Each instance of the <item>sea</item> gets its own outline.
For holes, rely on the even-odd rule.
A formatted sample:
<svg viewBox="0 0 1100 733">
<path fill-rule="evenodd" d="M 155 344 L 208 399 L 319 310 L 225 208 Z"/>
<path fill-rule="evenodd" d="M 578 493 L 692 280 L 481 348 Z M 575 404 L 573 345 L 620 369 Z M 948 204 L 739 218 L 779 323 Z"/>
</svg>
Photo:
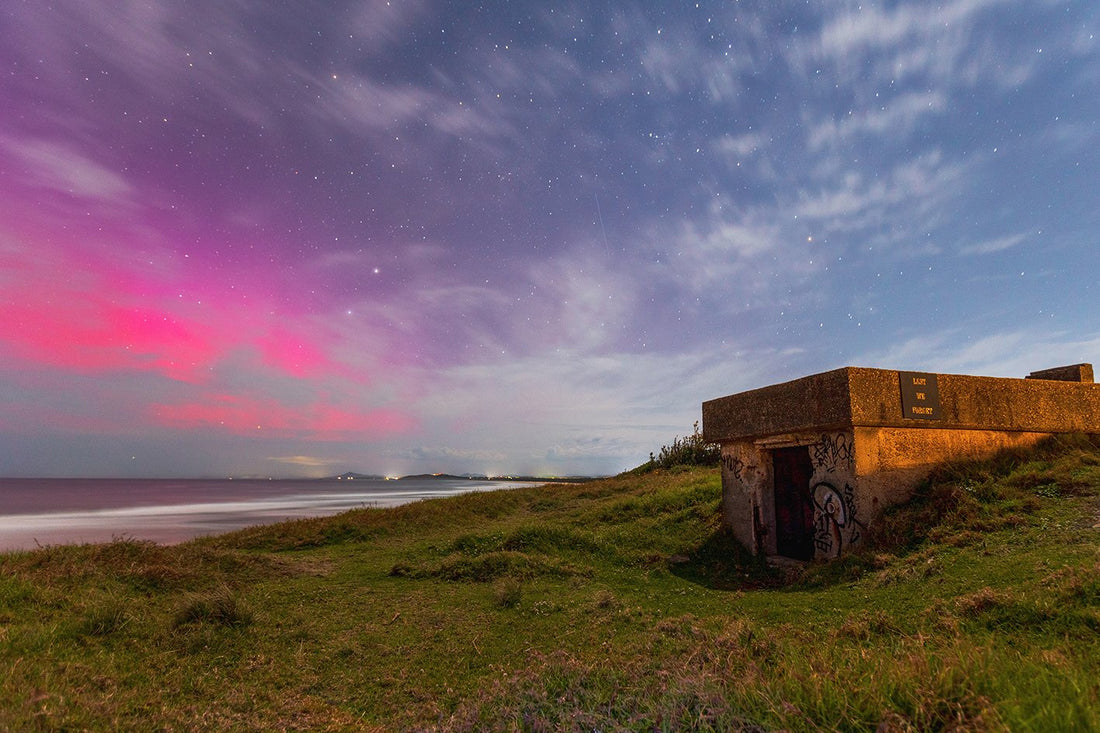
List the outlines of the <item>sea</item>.
<svg viewBox="0 0 1100 733">
<path fill-rule="evenodd" d="M 219 534 L 250 526 L 301 518 L 327 516 L 358 508 L 390 507 L 420 500 L 532 485 L 528 482 L 491 481 L 459 478 L 420 477 L 399 479 L 305 480 L 205 479 L 201 480 L 149 479 L 0 479 L 0 552 L 27 550 L 52 545 L 109 542 L 118 539 L 147 540 L 162 544 L 174 544 L 202 536 Z"/>
</svg>

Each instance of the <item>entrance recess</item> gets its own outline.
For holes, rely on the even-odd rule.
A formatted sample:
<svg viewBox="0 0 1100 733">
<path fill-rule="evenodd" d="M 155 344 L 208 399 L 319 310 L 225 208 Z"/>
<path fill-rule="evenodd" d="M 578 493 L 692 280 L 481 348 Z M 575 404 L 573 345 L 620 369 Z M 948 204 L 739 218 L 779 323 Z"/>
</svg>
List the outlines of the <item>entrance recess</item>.
<svg viewBox="0 0 1100 733">
<path fill-rule="evenodd" d="M 811 560 L 814 554 L 814 506 L 810 491 L 813 469 L 808 446 L 797 446 L 772 450 L 773 464 L 775 516 L 777 553 L 783 556 L 801 560 Z"/>
</svg>

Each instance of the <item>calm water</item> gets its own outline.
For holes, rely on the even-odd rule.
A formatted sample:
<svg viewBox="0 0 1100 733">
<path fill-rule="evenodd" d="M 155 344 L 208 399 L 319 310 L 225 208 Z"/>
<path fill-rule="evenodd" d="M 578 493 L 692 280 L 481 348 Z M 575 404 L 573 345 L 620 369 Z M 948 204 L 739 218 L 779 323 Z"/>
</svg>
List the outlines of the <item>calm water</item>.
<svg viewBox="0 0 1100 733">
<path fill-rule="evenodd" d="M 248 526 L 298 518 L 330 515 L 356 508 L 393 506 L 423 499 L 524 485 L 515 483 L 467 480 L 431 479 L 328 481 L 306 480 L 143 480 L 121 479 L 0 479 L 0 551 L 31 549 L 39 545 L 103 542 L 122 537 L 170 544 L 200 536 L 221 533 Z"/>
</svg>

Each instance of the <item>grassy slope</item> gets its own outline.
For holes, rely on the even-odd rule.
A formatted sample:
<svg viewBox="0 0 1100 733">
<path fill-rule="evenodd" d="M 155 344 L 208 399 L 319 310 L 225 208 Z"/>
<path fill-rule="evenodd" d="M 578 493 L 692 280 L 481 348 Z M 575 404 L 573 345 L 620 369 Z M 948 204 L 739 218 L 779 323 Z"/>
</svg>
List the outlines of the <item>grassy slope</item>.
<svg viewBox="0 0 1100 733">
<path fill-rule="evenodd" d="M 716 469 L 659 472 L 578 485 L 523 488 L 258 528 L 169 548 L 135 542 L 54 548 L 0 557 L 0 730 L 116 729 L 215 730 L 619 730 L 1100 730 L 1100 530 L 1096 529 L 1100 478 L 1100 449 L 1083 439 L 993 462 L 952 467 L 941 472 L 921 500 L 891 517 L 874 547 L 839 562 L 780 574 L 743 557 L 716 529 L 720 484 Z"/>
</svg>

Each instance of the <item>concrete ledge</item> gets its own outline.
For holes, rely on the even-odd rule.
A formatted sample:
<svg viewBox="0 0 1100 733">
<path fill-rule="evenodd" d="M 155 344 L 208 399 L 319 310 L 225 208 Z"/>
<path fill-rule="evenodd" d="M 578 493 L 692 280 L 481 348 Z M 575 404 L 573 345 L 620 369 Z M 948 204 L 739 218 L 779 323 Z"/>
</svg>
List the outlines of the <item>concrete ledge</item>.
<svg viewBox="0 0 1100 733">
<path fill-rule="evenodd" d="M 844 427 L 852 424 L 849 378 L 850 367 L 832 371 L 704 402 L 702 408 L 704 440 L 718 442 L 742 438 L 759 437 L 831 427 Z"/>
<path fill-rule="evenodd" d="M 803 431 L 859 427 L 893 427 L 917 429 L 963 429 L 1054 433 L 1083 432 L 1100 434 L 1100 385 L 1089 382 L 1042 379 L 1020 379 L 941 374 L 937 375 L 941 419 L 921 421 L 903 416 L 898 371 L 853 367 L 843 368 L 702 403 L 704 439 L 715 443 Z M 1089 364 L 1068 368 L 1079 374 L 1092 371 Z"/>
<path fill-rule="evenodd" d="M 1089 383 L 1094 383 L 1093 368 L 1091 364 L 1079 364 L 1042 370 L 1030 373 L 1026 378 L 1033 379 Z"/>
</svg>

